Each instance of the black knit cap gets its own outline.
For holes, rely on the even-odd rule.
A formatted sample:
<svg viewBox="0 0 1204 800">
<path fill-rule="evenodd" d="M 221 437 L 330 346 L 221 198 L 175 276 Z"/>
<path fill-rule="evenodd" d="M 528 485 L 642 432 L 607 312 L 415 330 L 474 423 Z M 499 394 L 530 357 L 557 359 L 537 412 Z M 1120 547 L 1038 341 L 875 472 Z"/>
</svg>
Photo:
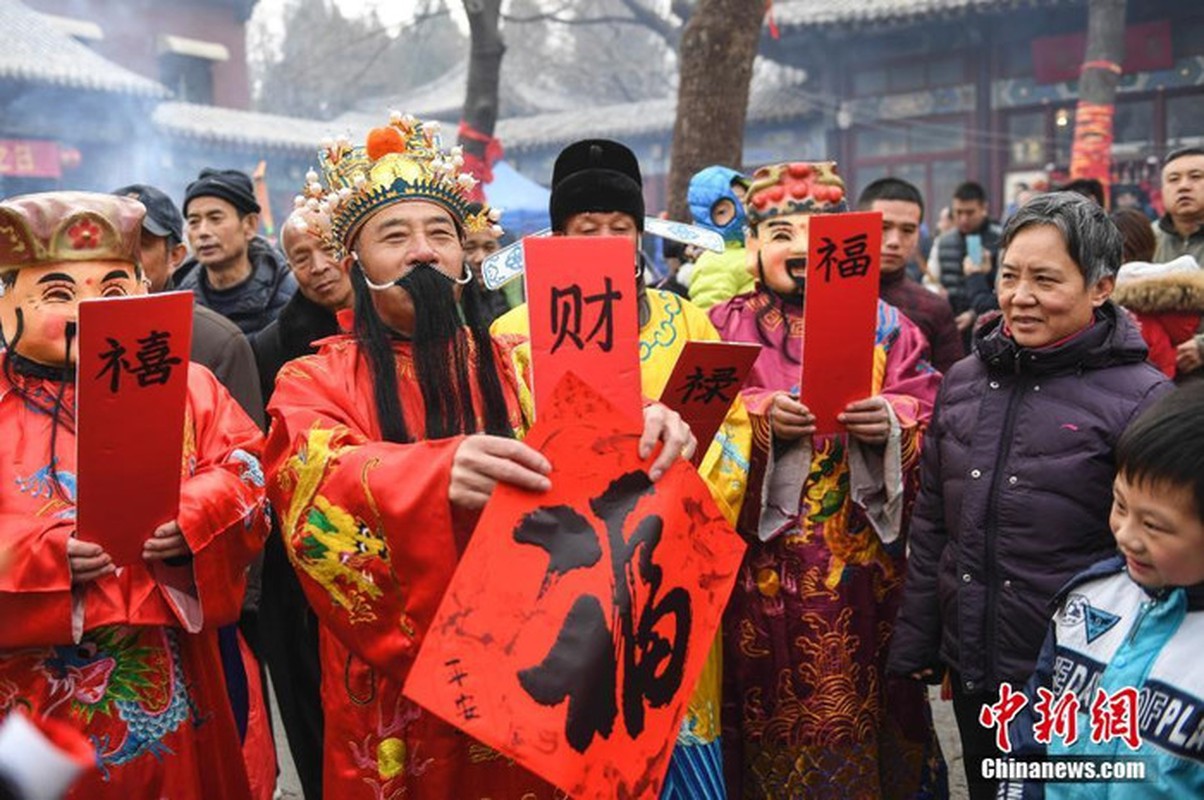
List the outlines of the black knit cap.
<svg viewBox="0 0 1204 800">
<path fill-rule="evenodd" d="M 639 231 L 643 232 L 645 211 L 640 168 L 634 153 L 623 144 L 610 140 L 592 139 L 575 142 L 562 150 L 557 159 L 553 171 L 549 209 L 553 231 L 562 232 L 569 217 L 575 214 L 589 212 L 621 212 L 632 216 Z"/>
<path fill-rule="evenodd" d="M 186 216 L 190 202 L 194 199 L 205 196 L 216 197 L 231 203 L 240 214 L 259 213 L 261 209 L 255 197 L 251 179 L 244 173 L 238 170 L 205 168 L 200 173 L 197 179 L 186 188 L 183 210 Z"/>
</svg>

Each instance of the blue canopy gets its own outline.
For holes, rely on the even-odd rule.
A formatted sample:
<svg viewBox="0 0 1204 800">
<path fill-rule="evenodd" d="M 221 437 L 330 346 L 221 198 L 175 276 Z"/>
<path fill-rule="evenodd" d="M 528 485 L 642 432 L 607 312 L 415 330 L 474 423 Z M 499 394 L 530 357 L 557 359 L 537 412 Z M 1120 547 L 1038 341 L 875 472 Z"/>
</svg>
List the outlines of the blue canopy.
<svg viewBox="0 0 1204 800">
<path fill-rule="evenodd" d="M 493 164 L 493 181 L 483 187 L 490 206 L 501 208 L 504 212 L 501 223 L 507 234 L 517 237 L 548 227 L 550 223 L 548 213 L 550 190 L 516 171 L 505 160 Z"/>
</svg>

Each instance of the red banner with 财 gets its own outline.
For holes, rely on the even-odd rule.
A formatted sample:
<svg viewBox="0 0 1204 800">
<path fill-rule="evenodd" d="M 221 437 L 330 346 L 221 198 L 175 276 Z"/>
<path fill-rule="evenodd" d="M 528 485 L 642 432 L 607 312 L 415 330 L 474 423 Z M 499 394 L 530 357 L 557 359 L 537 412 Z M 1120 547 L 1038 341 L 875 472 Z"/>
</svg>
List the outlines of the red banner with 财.
<svg viewBox="0 0 1204 800">
<path fill-rule="evenodd" d="M 536 419 L 545 411 L 562 376 L 570 370 L 605 396 L 615 408 L 637 422 L 642 419 L 641 371 L 639 361 L 639 318 L 636 292 L 634 243 L 623 237 L 553 237 L 525 239 L 524 253 Z"/>
</svg>

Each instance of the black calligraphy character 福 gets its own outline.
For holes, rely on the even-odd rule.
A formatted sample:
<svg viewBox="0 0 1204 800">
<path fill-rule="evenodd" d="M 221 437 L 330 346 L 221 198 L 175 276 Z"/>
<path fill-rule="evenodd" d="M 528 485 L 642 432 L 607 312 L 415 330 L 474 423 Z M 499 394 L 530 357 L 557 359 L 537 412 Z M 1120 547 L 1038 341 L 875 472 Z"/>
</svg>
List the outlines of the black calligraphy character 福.
<svg viewBox="0 0 1204 800">
<path fill-rule="evenodd" d="M 605 609 L 601 598 L 586 592 L 578 596 L 567 613 L 557 637 L 543 661 L 518 673 L 520 685 L 537 703 L 554 707 L 568 699 L 565 739 L 576 750 L 583 753 L 597 735 L 607 739 L 613 732 L 621 701 L 623 725 L 633 739 L 645 729 L 645 705 L 660 709 L 669 703 L 681 688 L 692 620 L 691 597 L 680 585 L 662 593 L 663 570 L 654 560 L 665 524 L 658 514 L 641 518 L 628 539 L 623 532 L 640 498 L 655 492 L 646 472 L 633 471 L 618 478 L 590 502 L 590 509 L 605 524 L 612 594 Z M 541 595 L 555 579 L 575 570 L 595 568 L 603 558 L 597 531 L 583 515 L 567 505 L 537 509 L 523 518 L 513 535 L 516 542 L 537 545 L 548 552 L 549 561 Z M 671 628 L 657 628 L 666 619 L 672 619 Z M 643 599 L 642 607 L 634 608 L 637 595 Z"/>
<path fill-rule="evenodd" d="M 842 279 L 867 276 L 872 257 L 867 253 L 868 238 L 864 232 L 842 240 L 839 246 L 828 237 L 823 237 L 817 251 L 821 258 L 816 268 L 817 273 L 822 272 L 825 282 L 830 282 L 834 265 L 838 275 Z M 841 251 L 838 258 L 837 250 Z"/>
<path fill-rule="evenodd" d="M 127 366 L 127 370 L 136 376 L 140 387 L 145 387 L 151 384 L 165 385 L 169 379 L 173 367 L 182 363 L 182 359 L 171 354 L 170 341 L 171 333 L 153 330 L 146 337 L 136 340 L 140 347 L 135 353 L 135 357 L 139 363 L 135 368 Z"/>
<path fill-rule="evenodd" d="M 130 367 L 129 362 L 123 357 L 128 350 L 117 340 L 110 337 L 105 337 L 110 349 L 100 353 L 100 358 L 104 360 L 104 365 L 95 378 L 99 379 L 109 372 L 109 388 L 111 393 L 119 392 L 120 376 L 123 368 L 128 371 Z"/>
<path fill-rule="evenodd" d="M 843 240 L 841 247 L 843 256 L 837 264 L 838 272 L 841 278 L 866 277 L 871 263 L 871 258 L 867 251 L 867 236 L 864 232 Z"/>
<path fill-rule="evenodd" d="M 717 400 L 725 404 L 731 404 L 732 396 L 723 392 L 737 383 L 736 367 L 719 367 L 708 373 L 703 371 L 702 366 L 697 366 L 686 378 L 686 382 L 683 387 L 682 402 L 687 403 L 694 399 L 704 404 L 709 404 Z"/>
<path fill-rule="evenodd" d="M 555 286 L 551 288 L 552 333 L 555 338 L 550 351 L 555 353 L 566 340 L 571 340 L 578 350 L 583 350 L 587 342 L 594 341 L 603 352 L 609 352 L 613 346 L 613 304 L 622 298 L 622 293 L 614 289 L 612 279 L 608 277 L 603 280 L 605 288 L 597 294 L 583 297 L 581 286 L 574 284 L 563 288 Z M 594 327 L 582 338 L 582 314 L 585 306 L 600 305 Z"/>
</svg>

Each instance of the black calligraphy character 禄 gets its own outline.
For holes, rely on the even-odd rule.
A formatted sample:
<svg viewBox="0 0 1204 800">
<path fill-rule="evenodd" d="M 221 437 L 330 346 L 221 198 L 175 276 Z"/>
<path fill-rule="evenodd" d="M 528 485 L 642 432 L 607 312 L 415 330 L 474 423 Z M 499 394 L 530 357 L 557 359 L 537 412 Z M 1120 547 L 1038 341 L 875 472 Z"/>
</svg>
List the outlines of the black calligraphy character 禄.
<svg viewBox="0 0 1204 800">
<path fill-rule="evenodd" d="M 139 363 L 137 367 L 127 367 L 127 371 L 136 375 L 140 387 L 145 387 L 151 384 L 165 385 L 169 379 L 173 367 L 182 363 L 182 359 L 171 354 L 170 341 L 171 333 L 153 330 L 146 337 L 136 340 L 140 347 L 135 353 L 135 357 Z"/>
<path fill-rule="evenodd" d="M 704 404 L 709 404 L 717 400 L 725 404 L 731 404 L 732 396 L 723 392 L 737 383 L 736 367 L 719 367 L 708 373 L 703 371 L 702 366 L 697 366 L 686 378 L 686 382 L 682 388 L 681 403 L 687 403 L 694 399 Z"/>
<path fill-rule="evenodd" d="M 130 367 L 129 362 L 123 357 L 128 350 L 117 340 L 110 337 L 105 337 L 110 349 L 100 353 L 100 358 L 104 361 L 104 365 L 95 378 L 99 379 L 109 372 L 109 388 L 111 393 L 119 392 L 120 376 L 123 368 L 128 371 Z"/>
<path fill-rule="evenodd" d="M 519 684 L 537 703 L 553 707 L 567 700 L 566 740 L 577 752 L 584 752 L 596 735 L 609 739 L 621 704 L 624 728 L 633 739 L 645 729 L 645 704 L 658 709 L 668 704 L 682 685 L 692 619 L 691 598 L 685 587 L 674 587 L 661 594 L 665 576 L 654 560 L 663 533 L 663 519 L 651 514 L 638 521 L 629 539 L 624 537 L 624 528 L 641 497 L 654 493 L 653 485 L 645 472 L 633 471 L 614 480 L 603 493 L 589 502 L 592 513 L 604 522 L 609 549 L 612 590 L 608 611 L 599 597 L 585 592 L 576 598 L 564 620 L 555 642 L 541 663 L 518 672 Z M 538 509 L 522 519 L 513 535 L 517 542 L 536 545 L 548 551 L 549 561 L 541 595 L 554 580 L 574 570 L 594 568 L 603 559 L 597 532 L 586 518 L 567 505 Z M 658 624 L 671 617 L 671 636 Z M 634 609 L 638 587 L 643 606 Z"/>
<path fill-rule="evenodd" d="M 552 333 L 555 338 L 550 351 L 555 353 L 566 340 L 571 340 L 578 350 L 583 350 L 587 342 L 594 341 L 603 352 L 609 352 L 613 346 L 613 304 L 622 298 L 622 293 L 614 289 L 612 279 L 608 277 L 603 280 L 605 288 L 597 294 L 583 297 L 581 286 L 574 284 L 563 288 L 555 286 L 551 288 Z M 585 306 L 600 305 L 594 326 L 583 339 L 581 335 L 582 327 L 582 314 Z"/>
</svg>

